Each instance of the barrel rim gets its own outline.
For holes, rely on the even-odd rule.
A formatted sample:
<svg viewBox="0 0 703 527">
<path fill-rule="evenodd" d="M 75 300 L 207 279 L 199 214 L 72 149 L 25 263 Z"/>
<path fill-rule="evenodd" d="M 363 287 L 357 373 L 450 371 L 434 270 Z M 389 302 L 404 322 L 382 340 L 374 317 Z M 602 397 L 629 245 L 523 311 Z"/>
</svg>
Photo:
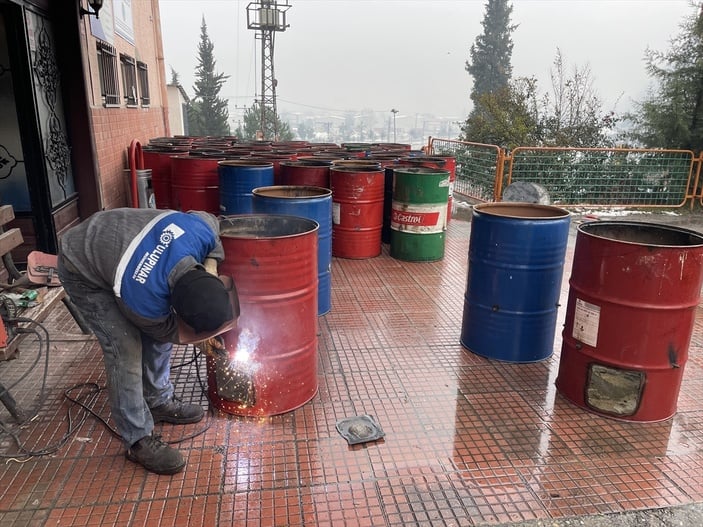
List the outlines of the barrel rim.
<svg viewBox="0 0 703 527">
<path fill-rule="evenodd" d="M 273 168 L 273 163 L 271 162 L 255 160 L 243 159 L 231 159 L 227 160 L 218 161 L 218 166 L 240 166 L 245 167 L 249 166 L 254 167 Z"/>
<path fill-rule="evenodd" d="M 395 172 L 410 174 L 430 175 L 439 175 L 443 176 L 446 175 L 450 175 L 450 171 L 443 168 L 435 168 L 423 167 L 409 166 L 405 165 L 397 168 L 392 167 Z M 407 161 L 401 161 L 401 163 L 407 163 Z"/>
<path fill-rule="evenodd" d="M 365 158 L 361 158 L 357 159 L 338 159 L 332 161 L 332 166 L 345 166 L 349 167 L 366 166 L 373 167 L 380 166 L 380 162 L 376 160 Z"/>
<path fill-rule="evenodd" d="M 354 166 L 332 165 L 330 168 L 330 172 L 341 173 L 383 173 L 385 169 L 379 165 L 377 166 L 365 166 L 367 165 Z"/>
<path fill-rule="evenodd" d="M 169 156 L 171 160 L 184 161 L 201 161 L 199 162 L 208 161 L 216 161 L 220 159 L 224 159 L 224 157 L 210 157 L 196 156 L 192 156 L 188 154 L 182 155 L 178 154 Z"/>
<path fill-rule="evenodd" d="M 252 190 L 253 195 L 261 197 L 288 199 L 313 198 L 322 198 L 331 197 L 332 193 L 330 189 L 318 186 L 310 185 L 270 185 L 272 186 L 257 187 Z M 300 191 L 307 190 L 316 192 L 317 194 L 313 196 L 272 196 L 265 194 L 265 192 L 277 190 L 281 191 L 288 190 L 294 190 Z"/>
<path fill-rule="evenodd" d="M 629 245 L 639 246 L 669 248 L 692 248 L 703 247 L 703 233 L 691 229 L 675 226 L 651 222 L 643 222 L 623 220 L 608 220 L 606 221 L 593 221 L 584 223 L 578 226 L 577 230 L 579 234 L 583 234 L 591 237 Z M 640 229 L 645 229 L 649 228 L 689 235 L 698 239 L 700 243 L 695 243 L 683 245 L 675 244 L 644 243 L 620 239 L 588 232 L 588 229 L 595 229 L 613 227 L 613 226 L 622 227 L 636 227 Z"/>
<path fill-rule="evenodd" d="M 308 159 L 301 159 L 300 158 L 293 160 L 283 161 L 279 164 L 284 167 L 294 167 L 317 168 L 329 168 L 331 165 L 331 161 L 324 160 L 320 159 L 316 160 Z"/>
<path fill-rule="evenodd" d="M 473 206 L 473 213 L 481 213 L 493 216 L 517 219 L 550 220 L 555 220 L 567 218 L 571 216 L 570 212 L 564 209 L 555 206 L 549 205 L 536 204 L 527 202 L 497 202 L 495 203 L 486 203 Z M 525 208 L 535 211 L 551 212 L 552 214 L 541 216 L 510 214 L 500 214 L 497 212 L 489 209 L 500 209 L 506 211 L 512 210 L 516 211 Z"/>
<path fill-rule="evenodd" d="M 320 223 L 312 219 L 299 216 L 284 214 L 261 214 L 256 213 L 252 214 L 242 214 L 222 216 L 219 217 L 219 237 L 229 239 L 254 240 L 258 239 L 261 240 L 284 239 L 303 236 L 318 232 L 320 228 Z M 254 235 L 243 235 L 229 234 L 223 231 L 223 223 L 228 220 L 255 220 L 257 219 L 264 221 L 284 221 L 289 222 L 292 220 L 301 224 L 308 224 L 309 228 L 302 231 L 288 234 L 260 236 Z"/>
</svg>

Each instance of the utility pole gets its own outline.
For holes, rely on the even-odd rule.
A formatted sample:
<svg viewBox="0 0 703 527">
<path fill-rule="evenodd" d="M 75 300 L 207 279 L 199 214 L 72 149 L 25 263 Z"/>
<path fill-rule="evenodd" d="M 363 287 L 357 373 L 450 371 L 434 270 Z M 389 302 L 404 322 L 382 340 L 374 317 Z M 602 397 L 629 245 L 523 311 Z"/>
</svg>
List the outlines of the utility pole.
<svg viewBox="0 0 703 527">
<path fill-rule="evenodd" d="M 286 23 L 286 11 L 291 7 L 286 0 L 259 0 L 247 4 L 247 21 L 248 29 L 258 30 L 256 38 L 261 40 L 261 94 L 260 105 L 261 139 L 265 139 L 270 128 L 274 131 L 271 139 L 276 140 L 278 133 L 278 126 L 276 100 L 276 88 L 277 82 L 274 72 L 274 54 L 275 32 L 284 31 L 290 25 Z M 269 126 L 268 120 L 274 120 Z"/>
</svg>

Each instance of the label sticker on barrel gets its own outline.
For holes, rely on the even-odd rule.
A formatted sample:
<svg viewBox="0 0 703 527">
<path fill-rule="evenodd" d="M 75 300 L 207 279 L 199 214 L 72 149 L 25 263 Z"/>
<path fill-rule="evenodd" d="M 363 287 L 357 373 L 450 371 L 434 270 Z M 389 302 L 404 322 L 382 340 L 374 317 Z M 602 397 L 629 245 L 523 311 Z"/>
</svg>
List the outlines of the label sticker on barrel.
<svg viewBox="0 0 703 527">
<path fill-rule="evenodd" d="M 442 232 L 446 226 L 446 213 L 447 205 L 444 203 L 440 205 L 411 205 L 404 203 L 393 201 L 392 205 L 391 224 L 391 228 L 398 231 L 428 234 Z"/>
<path fill-rule="evenodd" d="M 332 205 L 332 214 L 333 224 L 338 225 L 340 224 L 341 220 L 341 204 L 338 202 L 333 202 Z"/>
<path fill-rule="evenodd" d="M 597 342 L 600 314 L 600 306 L 587 302 L 581 299 L 577 298 L 575 304 L 574 320 L 572 334 L 573 338 L 593 348 L 597 347 Z"/>
</svg>

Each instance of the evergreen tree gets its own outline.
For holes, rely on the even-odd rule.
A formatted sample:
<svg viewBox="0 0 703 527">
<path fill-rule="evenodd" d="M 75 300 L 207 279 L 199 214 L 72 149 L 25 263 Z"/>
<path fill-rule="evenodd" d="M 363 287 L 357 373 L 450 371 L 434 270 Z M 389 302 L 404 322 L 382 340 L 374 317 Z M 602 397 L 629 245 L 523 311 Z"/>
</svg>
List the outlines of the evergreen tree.
<svg viewBox="0 0 703 527">
<path fill-rule="evenodd" d="M 191 135 L 202 136 L 222 136 L 231 134 L 228 122 L 228 105 L 227 101 L 219 97 L 219 93 L 228 76 L 221 73 L 215 73 L 215 62 L 213 54 L 214 47 L 208 35 L 205 20 L 203 16 L 201 26 L 201 35 L 198 50 L 198 64 L 195 71 L 196 81 L 194 87 L 195 97 L 188 110 L 189 130 Z"/>
<path fill-rule="evenodd" d="M 541 143 L 540 117 L 536 95 L 537 84 L 535 78 L 520 78 L 511 82 L 506 86 L 495 91 L 477 96 L 476 105 L 482 110 L 472 112 L 462 127 L 462 139 L 472 142 L 497 145 L 509 149 L 524 145 L 535 145 Z"/>
<path fill-rule="evenodd" d="M 512 73 L 511 59 L 513 46 L 511 34 L 517 26 L 510 24 L 510 17 L 513 7 L 509 5 L 508 0 L 488 0 L 484 17 L 482 22 L 483 34 L 479 35 L 470 49 L 470 61 L 466 62 L 465 70 L 473 77 L 473 87 L 471 95 L 471 99 L 475 102 L 481 95 L 497 91 L 508 86 Z"/>
<path fill-rule="evenodd" d="M 237 137 L 241 140 L 249 140 L 251 141 L 259 139 L 257 135 L 261 127 L 261 107 L 258 101 L 250 107 L 246 109 L 243 118 L 243 126 L 240 126 L 237 131 Z M 273 109 L 267 108 L 266 122 L 269 130 L 264 131 L 263 137 L 272 138 L 276 141 L 288 141 L 293 140 L 294 135 L 290 128 L 289 123 L 281 121 L 279 115 L 273 115 Z M 274 138 L 274 122 L 278 131 L 278 136 Z"/>
<path fill-rule="evenodd" d="M 180 77 L 179 75 L 173 67 L 170 67 L 171 73 L 171 78 L 170 85 L 180 86 Z"/>
<path fill-rule="evenodd" d="M 472 111 L 462 127 L 462 139 L 468 141 L 494 143 L 489 139 L 498 139 L 512 143 L 499 129 L 505 129 L 502 119 L 507 114 L 497 115 L 496 111 L 500 103 L 507 103 L 515 110 L 520 104 L 519 100 L 524 96 L 515 89 L 519 87 L 511 84 L 512 67 L 511 60 L 513 45 L 510 33 L 518 26 L 510 25 L 511 6 L 507 0 L 488 0 L 482 24 L 484 32 L 477 37 L 470 49 L 470 61 L 466 62 L 465 69 L 473 78 L 473 86 L 470 97 L 474 105 Z"/>
<path fill-rule="evenodd" d="M 315 136 L 315 131 L 313 122 L 308 121 L 306 122 L 302 122 L 298 125 L 297 130 L 297 135 L 299 139 L 304 140 L 314 140 Z"/>
<path fill-rule="evenodd" d="M 647 147 L 682 149 L 688 149 L 698 153 L 703 149 L 703 11 L 700 6 L 695 6 L 696 10 L 681 23 L 679 35 L 672 40 L 670 50 L 663 52 L 650 50 L 646 52 L 647 71 L 659 84 L 645 100 L 637 104 L 636 111 L 627 118 L 635 125 L 627 137 Z"/>
</svg>

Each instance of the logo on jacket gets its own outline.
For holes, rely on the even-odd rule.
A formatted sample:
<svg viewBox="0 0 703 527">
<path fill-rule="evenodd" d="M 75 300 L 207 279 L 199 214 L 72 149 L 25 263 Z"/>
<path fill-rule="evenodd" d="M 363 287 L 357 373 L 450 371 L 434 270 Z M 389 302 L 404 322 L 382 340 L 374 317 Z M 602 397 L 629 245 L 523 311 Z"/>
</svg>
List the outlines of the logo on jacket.
<svg viewBox="0 0 703 527">
<path fill-rule="evenodd" d="M 170 244 L 172 240 L 174 240 L 178 238 L 186 232 L 183 229 L 177 225 L 172 223 L 165 227 L 160 237 L 160 243 L 166 245 Z"/>
<path fill-rule="evenodd" d="M 176 224 L 172 223 L 165 227 L 159 237 L 159 243 L 154 247 L 153 251 L 146 252 L 138 264 L 133 276 L 134 280 L 141 284 L 145 284 L 148 279 L 151 272 L 158 263 L 161 256 L 168 248 L 172 241 L 182 236 L 186 232 Z"/>
</svg>

